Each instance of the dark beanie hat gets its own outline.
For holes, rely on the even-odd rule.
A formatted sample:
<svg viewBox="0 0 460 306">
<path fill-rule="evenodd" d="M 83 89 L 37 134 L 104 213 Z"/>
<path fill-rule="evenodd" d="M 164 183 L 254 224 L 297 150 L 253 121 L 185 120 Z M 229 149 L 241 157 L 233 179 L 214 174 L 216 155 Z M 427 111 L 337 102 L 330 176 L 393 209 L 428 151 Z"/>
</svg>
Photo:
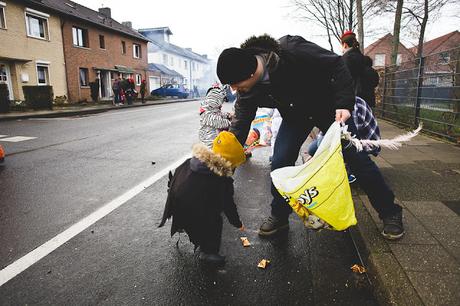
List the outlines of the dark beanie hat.
<svg viewBox="0 0 460 306">
<path fill-rule="evenodd" d="M 252 74 L 256 71 L 257 65 L 257 59 L 249 50 L 237 48 L 228 48 L 223 51 L 220 55 L 218 59 L 217 66 L 217 74 L 222 84 L 234 84 L 250 78 Z"/>
</svg>

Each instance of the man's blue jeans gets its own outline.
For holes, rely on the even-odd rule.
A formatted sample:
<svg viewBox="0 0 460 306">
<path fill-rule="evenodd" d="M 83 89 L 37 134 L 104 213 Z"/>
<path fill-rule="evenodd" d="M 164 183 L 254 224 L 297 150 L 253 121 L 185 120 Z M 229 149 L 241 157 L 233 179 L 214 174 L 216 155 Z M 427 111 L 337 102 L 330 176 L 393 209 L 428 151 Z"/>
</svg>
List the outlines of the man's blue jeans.
<svg viewBox="0 0 460 306">
<path fill-rule="evenodd" d="M 386 183 L 378 167 L 365 152 L 356 152 L 354 146 L 343 150 L 344 159 L 351 171 L 356 177 L 361 187 L 367 195 L 373 207 L 378 213 L 381 219 L 401 211 L 401 207 L 394 202 L 394 195 L 392 191 Z M 277 140 L 275 144 L 271 167 L 272 170 L 288 166 L 293 166 L 299 155 L 300 148 L 315 124 L 310 120 L 300 120 L 293 122 L 288 122 L 288 120 L 283 120 L 279 130 Z M 279 218 L 287 218 L 292 211 L 291 207 L 285 202 L 272 183 L 271 188 L 273 199 L 271 205 L 273 215 Z M 347 123 L 352 134 L 356 134 L 356 129 L 352 120 L 348 120 Z M 320 126 L 319 128 L 326 134 L 328 126 Z"/>
</svg>

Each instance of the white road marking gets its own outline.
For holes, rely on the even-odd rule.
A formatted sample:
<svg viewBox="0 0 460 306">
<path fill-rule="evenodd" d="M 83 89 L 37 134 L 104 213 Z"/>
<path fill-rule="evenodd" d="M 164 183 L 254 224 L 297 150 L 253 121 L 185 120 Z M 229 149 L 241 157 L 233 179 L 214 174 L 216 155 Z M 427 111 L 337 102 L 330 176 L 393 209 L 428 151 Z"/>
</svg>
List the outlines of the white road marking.
<svg viewBox="0 0 460 306">
<path fill-rule="evenodd" d="M 9 135 L 0 135 L 0 138 L 8 136 Z"/>
<path fill-rule="evenodd" d="M 18 142 L 25 141 L 33 139 L 36 139 L 37 137 L 19 136 L 12 136 L 14 137 L 1 138 L 0 141 L 11 142 Z"/>
<path fill-rule="evenodd" d="M 0 271 L 0 287 L 7 282 L 37 262 L 86 229 L 90 226 L 110 213 L 140 193 L 145 189 L 153 184 L 167 174 L 171 170 L 176 168 L 186 159 L 191 156 L 188 154 L 178 160 L 124 193 L 106 204 L 68 228 L 64 231 L 27 254 L 12 263 Z"/>
</svg>

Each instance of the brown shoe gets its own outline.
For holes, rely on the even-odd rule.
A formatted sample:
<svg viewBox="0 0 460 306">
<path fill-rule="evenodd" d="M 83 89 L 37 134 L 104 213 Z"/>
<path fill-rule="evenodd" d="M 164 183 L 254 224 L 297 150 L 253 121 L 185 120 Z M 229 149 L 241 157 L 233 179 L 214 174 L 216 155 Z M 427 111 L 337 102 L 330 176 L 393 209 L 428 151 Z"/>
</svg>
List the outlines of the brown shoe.
<svg viewBox="0 0 460 306">
<path fill-rule="evenodd" d="M 269 216 L 267 220 L 263 222 L 259 230 L 259 235 L 262 236 L 270 236 L 282 230 L 290 228 L 289 227 L 289 225 L 288 218 L 279 218 L 275 216 L 271 215 L 272 216 Z"/>
</svg>

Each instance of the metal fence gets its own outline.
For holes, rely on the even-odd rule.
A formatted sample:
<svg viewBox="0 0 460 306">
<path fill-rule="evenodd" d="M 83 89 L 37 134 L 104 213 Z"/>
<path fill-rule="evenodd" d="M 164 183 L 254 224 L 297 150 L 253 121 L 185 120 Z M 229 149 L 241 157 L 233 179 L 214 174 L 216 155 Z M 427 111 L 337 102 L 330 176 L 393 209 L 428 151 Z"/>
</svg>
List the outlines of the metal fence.
<svg viewBox="0 0 460 306">
<path fill-rule="evenodd" d="M 380 71 L 380 82 L 377 93 L 377 103 L 374 111 L 378 117 L 384 118 L 402 124 L 413 127 L 422 122 L 425 131 L 447 139 L 456 143 L 460 143 L 460 47 L 406 62 L 394 66 L 388 66 Z"/>
</svg>

